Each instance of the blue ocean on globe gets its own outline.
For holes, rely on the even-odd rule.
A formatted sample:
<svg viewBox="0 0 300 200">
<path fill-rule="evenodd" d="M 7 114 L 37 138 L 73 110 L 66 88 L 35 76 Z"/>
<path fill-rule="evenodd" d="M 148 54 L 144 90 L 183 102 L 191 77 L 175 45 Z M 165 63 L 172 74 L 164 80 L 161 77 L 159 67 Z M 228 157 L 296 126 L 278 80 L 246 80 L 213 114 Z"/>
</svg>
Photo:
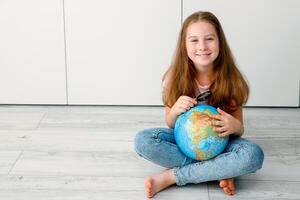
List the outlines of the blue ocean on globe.
<svg viewBox="0 0 300 200">
<path fill-rule="evenodd" d="M 222 153 L 227 145 L 228 141 L 228 137 L 219 137 L 217 132 L 213 131 L 213 127 L 209 124 L 212 119 L 208 117 L 208 114 L 214 115 L 219 113 L 215 107 L 205 104 L 199 104 L 188 111 L 180 115 L 177 119 L 175 124 L 174 133 L 176 142 L 181 151 L 187 156 L 193 159 L 198 160 L 207 160 L 212 158 Z"/>
</svg>

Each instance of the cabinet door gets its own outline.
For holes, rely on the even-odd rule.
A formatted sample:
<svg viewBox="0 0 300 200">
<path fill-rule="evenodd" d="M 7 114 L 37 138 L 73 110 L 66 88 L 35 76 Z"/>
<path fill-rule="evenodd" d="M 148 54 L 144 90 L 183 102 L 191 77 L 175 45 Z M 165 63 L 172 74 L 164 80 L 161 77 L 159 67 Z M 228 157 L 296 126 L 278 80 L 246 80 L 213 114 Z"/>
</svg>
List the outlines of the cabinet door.
<svg viewBox="0 0 300 200">
<path fill-rule="evenodd" d="M 220 21 L 239 67 L 248 80 L 250 87 L 250 97 L 247 106 L 299 106 L 299 100 L 300 58 L 299 54 L 300 44 L 300 39 L 299 35 L 300 31 L 300 16 L 299 12 L 300 4 L 299 0 L 291 0 L 287 1 L 281 0 L 266 0 L 262 1 L 258 0 L 247 1 L 231 0 L 221 0 L 217 1 L 205 0 L 185 0 L 183 3 L 183 19 L 187 18 L 192 13 L 199 10 L 210 11 L 214 13 Z"/>
<path fill-rule="evenodd" d="M 2 0 L 0 3 L 0 25 L 1 27 L 0 36 L 0 104 L 66 104 L 66 88 L 65 67 L 64 44 L 63 17 L 63 5 L 61 0 L 28 0 L 24 1 L 12 0 Z"/>
<path fill-rule="evenodd" d="M 111 0 L 107 1 L 101 0 L 65 0 L 66 30 L 68 85 L 69 104 L 133 105 L 161 105 L 161 81 L 163 74 L 170 64 L 173 53 L 175 49 L 177 37 L 181 23 L 181 0 L 167 0 L 163 1 L 157 0 Z"/>
</svg>

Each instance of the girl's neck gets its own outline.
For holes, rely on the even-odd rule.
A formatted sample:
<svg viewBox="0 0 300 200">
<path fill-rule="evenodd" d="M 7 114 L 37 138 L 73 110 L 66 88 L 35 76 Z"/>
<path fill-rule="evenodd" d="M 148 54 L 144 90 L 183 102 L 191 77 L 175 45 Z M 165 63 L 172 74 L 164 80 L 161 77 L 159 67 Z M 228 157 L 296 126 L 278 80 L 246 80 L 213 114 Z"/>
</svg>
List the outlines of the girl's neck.
<svg viewBox="0 0 300 200">
<path fill-rule="evenodd" d="M 198 66 L 198 65 L 194 63 L 197 73 L 196 79 L 199 84 L 203 86 L 209 85 L 213 82 L 214 78 L 213 64 L 211 64 L 208 66 L 202 67 L 204 66 Z"/>
<path fill-rule="evenodd" d="M 214 78 L 214 76 L 212 72 L 202 73 L 204 72 L 199 73 L 198 71 L 196 79 L 199 84 L 203 86 L 209 85 L 213 82 Z"/>
</svg>

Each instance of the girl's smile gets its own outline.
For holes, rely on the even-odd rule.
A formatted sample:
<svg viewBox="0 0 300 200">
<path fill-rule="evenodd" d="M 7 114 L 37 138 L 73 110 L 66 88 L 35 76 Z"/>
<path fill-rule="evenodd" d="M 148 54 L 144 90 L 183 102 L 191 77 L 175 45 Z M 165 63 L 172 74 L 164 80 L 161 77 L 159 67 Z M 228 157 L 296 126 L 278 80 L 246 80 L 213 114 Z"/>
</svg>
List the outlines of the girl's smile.
<svg viewBox="0 0 300 200">
<path fill-rule="evenodd" d="M 212 54 L 210 53 L 199 53 L 195 55 L 198 56 L 202 58 L 206 58 L 210 56 Z"/>
</svg>

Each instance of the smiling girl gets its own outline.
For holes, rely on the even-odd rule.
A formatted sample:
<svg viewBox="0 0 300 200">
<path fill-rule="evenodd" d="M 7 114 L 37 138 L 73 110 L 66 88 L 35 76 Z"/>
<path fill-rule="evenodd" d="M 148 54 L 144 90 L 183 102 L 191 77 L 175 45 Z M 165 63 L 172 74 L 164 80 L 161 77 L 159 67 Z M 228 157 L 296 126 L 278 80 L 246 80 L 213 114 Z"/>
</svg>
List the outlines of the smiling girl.
<svg viewBox="0 0 300 200">
<path fill-rule="evenodd" d="M 221 25 L 216 16 L 209 12 L 203 12 L 199 11 L 192 14 L 185 20 L 182 26 L 173 60 L 171 65 L 165 74 L 163 80 L 163 100 L 165 107 L 165 117 L 166 123 L 169 128 L 153 128 L 140 131 L 135 138 L 135 151 L 144 158 L 159 165 L 168 168 L 164 171 L 146 178 L 145 183 L 146 195 L 150 198 L 160 191 L 174 184 L 181 186 L 191 182 L 195 184 L 209 181 L 218 180 L 220 186 L 227 195 L 235 195 L 234 177 L 254 172 L 261 168 L 264 158 L 263 152 L 258 145 L 241 137 L 244 133 L 243 118 L 243 105 L 248 101 L 249 90 L 248 86 L 242 75 L 236 65 L 222 29 Z M 178 116 L 197 104 L 195 97 L 200 94 L 209 90 L 213 93 L 212 97 L 205 103 L 217 107 L 219 114 L 209 116 L 215 120 L 211 125 L 214 126 L 214 130 L 218 132 L 220 137 L 229 136 L 229 142 L 223 153 L 212 159 L 204 161 L 200 161 L 194 160 L 184 155 L 179 149 L 175 142 L 174 135 L 174 126 Z"/>
</svg>

